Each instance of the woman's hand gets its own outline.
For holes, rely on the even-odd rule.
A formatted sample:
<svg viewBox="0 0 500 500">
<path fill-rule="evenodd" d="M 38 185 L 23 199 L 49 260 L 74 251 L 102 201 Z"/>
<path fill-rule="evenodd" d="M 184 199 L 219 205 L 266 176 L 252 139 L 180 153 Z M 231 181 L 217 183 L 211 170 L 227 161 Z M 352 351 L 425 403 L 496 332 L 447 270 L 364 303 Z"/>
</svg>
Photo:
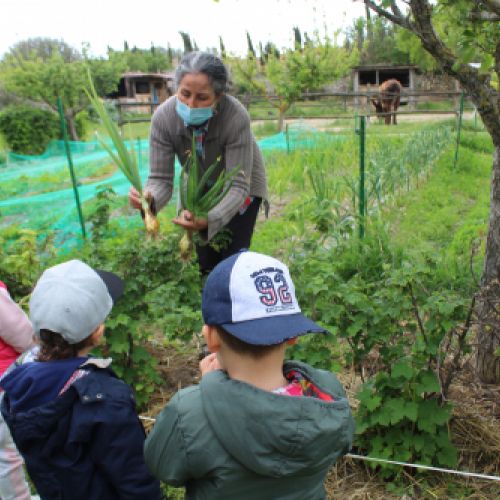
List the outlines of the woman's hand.
<svg viewBox="0 0 500 500">
<path fill-rule="evenodd" d="M 198 231 L 206 229 L 208 227 L 208 223 L 206 219 L 195 218 L 191 212 L 187 210 L 183 210 L 178 216 L 178 217 L 172 220 L 173 223 L 178 225 L 182 227 L 187 230 L 194 231 Z"/>
<path fill-rule="evenodd" d="M 202 359 L 199 364 L 200 371 L 202 377 L 209 372 L 222 369 L 222 368 L 217 357 L 217 353 L 211 353 L 211 354 Z"/>
<path fill-rule="evenodd" d="M 130 206 L 136 209 L 140 210 L 142 209 L 141 198 L 139 192 L 133 187 L 131 187 L 129 191 L 128 198 Z M 152 194 L 148 191 L 145 191 L 144 194 L 145 199 L 149 202 L 150 202 L 152 198 Z"/>
</svg>

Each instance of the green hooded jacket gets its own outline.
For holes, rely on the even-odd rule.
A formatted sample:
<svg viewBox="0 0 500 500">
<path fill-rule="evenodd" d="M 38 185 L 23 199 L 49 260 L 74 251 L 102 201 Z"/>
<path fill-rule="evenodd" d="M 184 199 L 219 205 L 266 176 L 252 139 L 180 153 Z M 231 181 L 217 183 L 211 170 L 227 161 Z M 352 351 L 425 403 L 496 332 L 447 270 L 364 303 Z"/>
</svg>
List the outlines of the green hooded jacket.
<svg viewBox="0 0 500 500">
<path fill-rule="evenodd" d="M 162 411 L 145 443 L 145 457 L 147 465 L 156 477 L 173 486 L 186 486 L 186 499 L 235 500 L 317 500 L 325 498 L 323 480 L 330 466 L 351 448 L 354 426 L 354 422 L 344 390 L 334 375 L 298 362 L 285 362 L 284 374 L 291 370 L 298 370 L 319 389 L 333 397 L 333 402 L 311 397 L 296 397 L 268 392 L 242 382 L 230 379 L 225 372 L 218 370 L 204 375 L 199 386 L 192 386 L 179 391 Z"/>
</svg>

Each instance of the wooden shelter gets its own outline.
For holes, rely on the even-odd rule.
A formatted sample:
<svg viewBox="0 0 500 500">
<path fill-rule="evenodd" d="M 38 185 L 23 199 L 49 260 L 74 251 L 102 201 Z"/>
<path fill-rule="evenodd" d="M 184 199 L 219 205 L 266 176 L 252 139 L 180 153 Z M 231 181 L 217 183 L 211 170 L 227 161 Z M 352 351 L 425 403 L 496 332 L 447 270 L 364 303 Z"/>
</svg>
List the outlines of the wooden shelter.
<svg viewBox="0 0 500 500">
<path fill-rule="evenodd" d="M 355 66 L 352 71 L 353 79 L 353 93 L 367 94 L 361 103 L 361 98 L 356 97 L 355 102 L 355 106 L 366 105 L 370 96 L 378 93 L 379 86 L 385 81 L 394 78 L 398 80 L 402 85 L 403 89 L 412 94 L 416 89 L 416 74 L 418 67 L 414 65 L 373 64 L 371 65 Z M 414 105 L 414 100 L 412 95 L 405 97 L 403 93 L 401 100 L 401 104 L 408 104 L 412 109 Z"/>
<path fill-rule="evenodd" d="M 163 102 L 174 93 L 173 87 L 174 77 L 173 73 L 153 73 L 129 72 L 123 74 L 119 82 L 117 91 L 107 96 L 117 100 L 118 105 L 131 111 L 139 113 L 147 113 Z M 139 104 L 145 103 L 144 107 Z"/>
</svg>

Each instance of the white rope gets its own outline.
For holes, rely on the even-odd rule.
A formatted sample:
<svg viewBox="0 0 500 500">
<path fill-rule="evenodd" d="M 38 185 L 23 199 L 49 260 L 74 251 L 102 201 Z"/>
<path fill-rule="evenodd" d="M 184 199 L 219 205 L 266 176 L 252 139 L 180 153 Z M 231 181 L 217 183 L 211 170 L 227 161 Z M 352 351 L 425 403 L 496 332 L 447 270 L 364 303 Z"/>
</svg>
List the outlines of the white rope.
<svg viewBox="0 0 500 500">
<path fill-rule="evenodd" d="M 500 481 L 500 477 L 471 472 L 447 469 L 419 464 L 408 463 L 377 458 L 348 453 L 345 456 L 350 458 L 368 461 L 370 461 L 391 464 L 420 469 L 430 470 L 444 473 L 453 474 L 466 477 L 475 477 L 477 478 L 495 481 Z M 144 416 L 139 416 L 140 419 L 154 423 L 157 419 Z"/>
<path fill-rule="evenodd" d="M 490 480 L 496 481 L 500 481 L 500 476 L 494 476 L 450 469 L 447 469 L 419 464 L 407 463 L 403 462 L 358 455 L 349 453 L 344 456 L 352 458 L 368 461 L 371 461 L 396 465 L 400 465 L 402 466 L 435 471 L 443 473 L 453 474 L 468 477 L 473 477 Z"/>
</svg>

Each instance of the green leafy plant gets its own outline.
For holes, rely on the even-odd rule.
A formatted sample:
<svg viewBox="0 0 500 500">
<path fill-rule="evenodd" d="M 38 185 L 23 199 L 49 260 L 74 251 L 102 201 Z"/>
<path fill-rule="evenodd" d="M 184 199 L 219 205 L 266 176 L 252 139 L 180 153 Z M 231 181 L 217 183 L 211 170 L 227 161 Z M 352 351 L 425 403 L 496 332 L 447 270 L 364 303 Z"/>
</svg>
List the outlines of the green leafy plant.
<svg viewBox="0 0 500 500">
<path fill-rule="evenodd" d="M 296 287 L 304 312 L 333 332 L 332 336 L 300 343 L 289 352 L 292 356 L 328 369 L 334 369 L 343 360 L 360 374 L 364 384 L 358 395 L 360 403 L 357 412 L 357 438 L 355 444 L 361 452 L 377 457 L 447 466 L 456 464 L 456 451 L 451 443 L 448 428 L 452 407 L 443 401 L 448 384 L 442 382 L 450 379 L 450 371 L 458 366 L 445 358 L 453 329 L 462 332 L 461 322 L 467 317 L 469 305 L 468 290 L 458 279 L 456 289 L 449 289 L 449 272 L 439 266 L 448 265 L 430 257 L 418 259 L 392 245 L 382 226 L 378 225 L 361 241 L 350 238 L 333 248 L 296 245 L 291 267 L 292 275 L 296 274 Z M 459 355 L 466 351 L 467 344 L 461 335 L 455 345 Z M 384 475 L 394 475 L 395 469 L 384 469 Z"/>
<path fill-rule="evenodd" d="M 0 114 L 0 131 L 4 136 L 9 147 L 13 152 L 28 155 L 36 155 L 44 152 L 50 140 L 57 139 L 60 133 L 59 122 L 56 114 L 50 111 L 26 105 L 11 105 L 4 109 Z"/>
<path fill-rule="evenodd" d="M 194 135 L 193 134 L 191 152 L 188 159 L 181 169 L 179 185 L 180 195 L 180 200 L 182 208 L 191 212 L 194 218 L 202 219 L 206 219 L 209 211 L 219 203 L 227 194 L 231 186 L 230 182 L 237 175 L 240 170 L 240 165 L 227 172 L 223 170 L 219 173 L 214 183 L 210 185 L 217 168 L 220 166 L 220 158 L 207 168 L 203 174 L 201 174 Z M 192 236 L 192 232 L 187 230 L 180 242 L 180 254 L 183 261 L 189 260 L 193 247 Z"/>
<path fill-rule="evenodd" d="M 89 88 L 85 91 L 94 109 L 99 116 L 114 147 L 115 152 L 109 144 L 104 141 L 97 134 L 97 139 L 101 145 L 106 151 L 140 195 L 142 210 L 144 214 L 144 222 L 148 235 L 157 236 L 159 229 L 159 225 L 158 220 L 152 212 L 150 205 L 151 200 L 146 198 L 143 193 L 141 177 L 134 152 L 129 152 L 116 124 L 109 115 L 105 107 L 97 93 L 91 76 L 90 69 L 88 69 L 88 74 Z"/>
<path fill-rule="evenodd" d="M 56 250 L 53 243 L 53 235 L 50 233 L 44 236 L 33 230 L 25 229 L 16 226 L 12 226 L 0 232 L 0 279 L 6 283 L 12 296 L 19 300 L 30 294 L 34 283 L 40 275 L 49 261 L 55 257 Z"/>
<path fill-rule="evenodd" d="M 177 233 L 168 233 L 161 241 L 152 239 L 144 242 L 141 233 L 122 226 L 115 220 L 110 220 L 110 208 L 115 196 L 107 189 L 103 189 L 98 195 L 98 202 L 91 218 L 92 226 L 91 236 L 83 247 L 77 251 L 77 256 L 93 267 L 112 271 L 118 274 L 125 282 L 124 294 L 117 303 L 106 323 L 105 345 L 100 348 L 99 353 L 114 358 L 114 368 L 118 375 L 135 388 L 138 405 L 144 407 L 160 381 L 160 377 L 155 369 L 157 362 L 150 345 L 176 341 L 186 341 L 201 329 L 200 301 L 201 281 L 197 267 L 179 262 L 175 250 L 178 245 Z"/>
</svg>

